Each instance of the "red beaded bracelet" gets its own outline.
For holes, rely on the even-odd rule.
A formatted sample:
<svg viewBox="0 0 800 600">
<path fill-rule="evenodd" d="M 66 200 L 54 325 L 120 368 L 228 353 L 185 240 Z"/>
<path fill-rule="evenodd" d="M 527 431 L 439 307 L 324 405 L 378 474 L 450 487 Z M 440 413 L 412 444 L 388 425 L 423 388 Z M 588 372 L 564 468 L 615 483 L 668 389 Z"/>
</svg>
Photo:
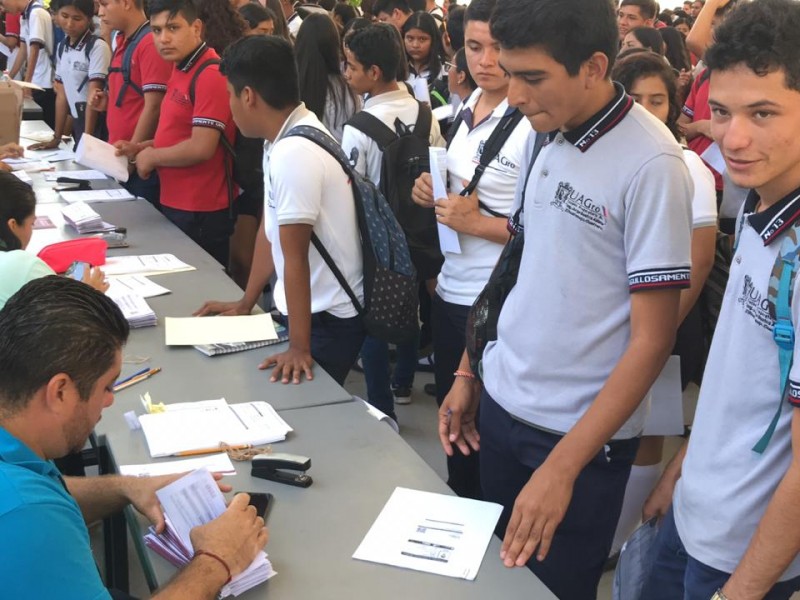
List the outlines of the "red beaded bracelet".
<svg viewBox="0 0 800 600">
<path fill-rule="evenodd" d="M 475 375 L 472 373 L 467 371 L 461 370 L 457 370 L 453 373 L 454 377 L 461 377 L 469 379 L 475 379 Z"/>
<path fill-rule="evenodd" d="M 204 550 L 197 550 L 194 556 L 205 555 L 210 557 L 218 561 L 225 569 L 228 575 L 227 579 L 225 583 L 226 585 L 230 582 L 232 578 L 230 569 L 226 562 L 222 558 L 215 554 L 211 552 Z"/>
</svg>

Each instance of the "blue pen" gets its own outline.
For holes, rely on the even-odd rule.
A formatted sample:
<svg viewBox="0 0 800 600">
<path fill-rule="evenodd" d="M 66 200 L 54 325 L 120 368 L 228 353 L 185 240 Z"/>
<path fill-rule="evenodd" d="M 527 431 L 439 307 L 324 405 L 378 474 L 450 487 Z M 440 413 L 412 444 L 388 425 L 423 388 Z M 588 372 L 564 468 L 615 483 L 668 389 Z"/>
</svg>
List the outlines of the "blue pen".
<svg viewBox="0 0 800 600">
<path fill-rule="evenodd" d="M 146 373 L 150 371 L 149 367 L 141 370 L 135 373 L 124 379 L 119 380 L 115 382 L 114 387 L 116 387 L 129 381 L 134 378 Z"/>
</svg>

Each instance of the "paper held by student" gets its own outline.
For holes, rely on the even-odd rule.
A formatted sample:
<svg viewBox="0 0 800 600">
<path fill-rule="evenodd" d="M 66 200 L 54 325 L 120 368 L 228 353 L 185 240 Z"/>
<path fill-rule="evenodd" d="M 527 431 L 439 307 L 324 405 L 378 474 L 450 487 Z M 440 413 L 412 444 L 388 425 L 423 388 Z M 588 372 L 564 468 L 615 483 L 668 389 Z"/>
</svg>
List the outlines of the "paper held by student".
<svg viewBox="0 0 800 600">
<path fill-rule="evenodd" d="M 278 337 L 271 315 L 267 314 L 236 316 L 212 317 L 165 318 L 165 325 L 166 345 L 171 346 L 189 345 L 190 346 L 206 344 L 251 342 L 277 339 Z"/>
<path fill-rule="evenodd" d="M 429 154 L 434 201 L 448 198 L 446 182 L 447 180 L 447 151 L 445 148 L 433 147 L 429 147 Z M 458 233 L 451 228 L 438 222 L 437 219 L 437 226 L 439 239 L 440 249 L 443 253 L 449 252 L 456 254 L 461 254 L 460 242 L 458 237 Z"/>
<path fill-rule="evenodd" d="M 121 182 L 127 182 L 129 176 L 127 159 L 123 156 L 115 156 L 116 149 L 110 144 L 85 133 L 78 144 L 75 158 L 76 162 L 88 168 L 99 171 Z"/>
<path fill-rule="evenodd" d="M 357 559 L 385 564 L 457 578 L 472 580 L 476 577 L 502 509 L 499 504 L 397 487 L 353 556 Z"/>
</svg>

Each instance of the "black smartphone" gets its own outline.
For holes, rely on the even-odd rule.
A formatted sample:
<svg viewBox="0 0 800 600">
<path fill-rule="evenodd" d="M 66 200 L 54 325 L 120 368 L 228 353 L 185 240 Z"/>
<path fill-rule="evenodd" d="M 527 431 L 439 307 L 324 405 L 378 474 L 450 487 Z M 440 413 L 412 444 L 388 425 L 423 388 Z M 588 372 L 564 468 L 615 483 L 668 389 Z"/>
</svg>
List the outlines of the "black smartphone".
<svg viewBox="0 0 800 600">
<path fill-rule="evenodd" d="M 256 508 L 258 516 L 262 517 L 266 523 L 267 520 L 271 510 L 274 498 L 273 494 L 269 493 L 245 492 L 249 494 L 250 498 L 249 504 Z"/>
</svg>

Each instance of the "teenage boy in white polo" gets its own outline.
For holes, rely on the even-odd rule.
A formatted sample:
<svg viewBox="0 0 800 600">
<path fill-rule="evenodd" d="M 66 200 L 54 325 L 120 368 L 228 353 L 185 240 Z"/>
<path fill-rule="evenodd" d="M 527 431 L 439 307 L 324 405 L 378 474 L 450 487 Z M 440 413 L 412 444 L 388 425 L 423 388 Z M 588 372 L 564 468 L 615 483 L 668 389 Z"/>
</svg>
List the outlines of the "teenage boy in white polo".
<svg viewBox="0 0 800 600">
<path fill-rule="evenodd" d="M 665 515 L 656 543 L 656 561 L 643 598 L 706 600 L 712 597 L 733 600 L 786 600 L 800 587 L 800 410 L 800 365 L 800 292 L 797 281 L 789 291 L 794 338 L 793 365 L 788 375 L 788 395 L 784 399 L 778 347 L 773 337 L 776 311 L 769 290 L 776 258 L 789 252 L 782 247 L 789 237 L 791 250 L 799 245 L 795 235 L 800 217 L 800 36 L 800 4 L 790 0 L 761 0 L 735 7 L 715 32 L 715 42 L 704 55 L 710 71 L 711 132 L 725 158 L 728 174 L 736 185 L 752 189 L 737 222 L 737 247 L 704 377 L 688 449 L 678 454 L 645 506 L 646 516 Z M 766 433 L 777 414 L 777 422 L 771 437 Z"/>
<path fill-rule="evenodd" d="M 504 538 L 500 556 L 506 566 L 529 566 L 558 597 L 573 600 L 594 599 L 620 513 L 625 488 L 647 408 L 642 402 L 669 354 L 675 338 L 680 290 L 689 285 L 692 185 L 680 147 L 667 129 L 609 79 L 619 39 L 613 5 L 606 0 L 501 0 L 492 15 L 491 34 L 500 44 L 500 64 L 509 75 L 509 104 L 520 108 L 536 131 L 552 132 L 528 175 L 520 177 L 516 205 L 523 203 L 524 246 L 518 280 L 500 311 L 496 341 L 488 343 L 482 358 L 483 392 L 463 359 L 454 385 L 440 410 L 440 437 L 447 453 L 480 449 L 481 484 L 485 499 L 504 505 L 496 532 Z M 473 420 L 479 406 L 481 431 L 478 437 Z"/>
<path fill-rule="evenodd" d="M 341 385 L 355 361 L 364 339 L 363 322 L 346 293 L 320 255 L 310 244 L 312 232 L 317 235 L 359 300 L 363 303 L 363 261 L 351 182 L 336 158 L 312 141 L 301 137 L 285 137 L 293 127 L 303 125 L 313 127 L 323 135 L 330 135 L 318 118 L 300 101 L 297 70 L 291 45 L 281 38 L 273 36 L 251 36 L 234 43 L 226 51 L 221 71 L 227 78 L 233 119 L 244 136 L 265 139 L 264 167 L 265 191 L 264 228 L 257 238 L 253 265 L 246 295 L 237 305 L 249 304 L 248 311 L 254 305 L 253 292 L 258 295 L 274 271 L 277 277 L 274 295 L 276 306 L 287 319 L 289 328 L 289 350 L 266 359 L 259 368 L 272 368 L 271 381 L 300 383 L 302 377 L 313 378 L 312 365 L 316 362 Z M 208 302 L 202 311 L 226 312 L 219 304 Z"/>
<path fill-rule="evenodd" d="M 489 21 L 497 0 L 474 0 L 467 6 L 464 18 L 465 54 L 469 70 L 479 87 L 465 101 L 458 130 L 452 133 L 448 150 L 449 198 L 434 201 L 430 175 L 425 173 L 415 184 L 414 199 L 420 205 L 438 209 L 439 222 L 458 231 L 461 254 L 446 252 L 432 304 L 432 318 L 437 402 L 440 406 L 451 387 L 465 347 L 466 320 L 470 308 L 485 285 L 508 237 L 507 218 L 511 211 L 517 181 L 523 173 L 524 155 L 532 125 L 524 117 L 510 130 L 504 144 L 484 172 L 473 194 L 467 197 L 459 195 L 475 173 L 487 142 L 497 128 L 512 128 L 508 119 L 515 112 L 507 101 L 508 81 L 499 64 L 499 44 L 491 35 Z M 457 452 L 447 458 L 449 486 L 461 496 L 481 498 L 478 453 L 467 455 Z"/>
</svg>

